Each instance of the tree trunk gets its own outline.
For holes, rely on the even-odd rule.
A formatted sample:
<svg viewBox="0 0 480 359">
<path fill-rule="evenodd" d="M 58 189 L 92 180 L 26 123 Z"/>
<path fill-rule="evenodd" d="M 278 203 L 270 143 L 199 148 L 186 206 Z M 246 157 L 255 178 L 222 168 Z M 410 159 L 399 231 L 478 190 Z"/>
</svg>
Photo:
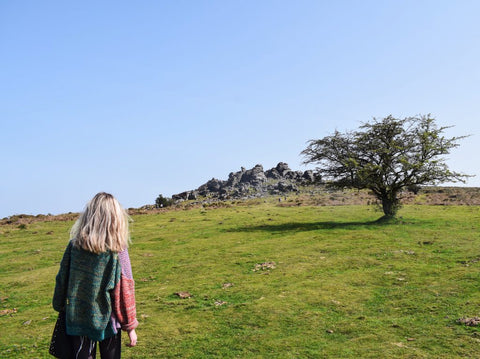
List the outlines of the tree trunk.
<svg viewBox="0 0 480 359">
<path fill-rule="evenodd" d="M 390 218 L 395 217 L 396 214 L 399 208 L 399 201 L 397 198 L 396 193 L 389 193 L 381 198 L 382 203 L 382 207 L 385 217 Z"/>
</svg>

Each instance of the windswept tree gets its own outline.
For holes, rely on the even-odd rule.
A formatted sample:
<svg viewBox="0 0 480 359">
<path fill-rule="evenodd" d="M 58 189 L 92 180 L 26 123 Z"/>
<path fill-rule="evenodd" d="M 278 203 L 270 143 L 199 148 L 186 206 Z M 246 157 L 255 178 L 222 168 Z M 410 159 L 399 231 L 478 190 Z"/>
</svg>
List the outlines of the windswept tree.
<svg viewBox="0 0 480 359">
<path fill-rule="evenodd" d="M 314 163 L 318 165 L 317 171 L 330 187 L 343 188 L 370 189 L 380 202 L 386 218 L 394 217 L 400 207 L 400 193 L 406 188 L 413 188 L 423 185 L 434 185 L 446 182 L 465 182 L 469 175 L 450 171 L 445 162 L 445 155 L 449 154 L 450 150 L 459 146 L 458 141 L 468 136 L 446 138 L 442 135 L 447 127 L 438 127 L 430 115 L 397 119 L 390 115 L 382 119 L 375 119 L 360 126 L 359 130 L 342 133 L 335 130 L 334 134 L 321 139 L 308 141 L 308 146 L 301 154 L 305 157 L 304 164 Z"/>
</svg>

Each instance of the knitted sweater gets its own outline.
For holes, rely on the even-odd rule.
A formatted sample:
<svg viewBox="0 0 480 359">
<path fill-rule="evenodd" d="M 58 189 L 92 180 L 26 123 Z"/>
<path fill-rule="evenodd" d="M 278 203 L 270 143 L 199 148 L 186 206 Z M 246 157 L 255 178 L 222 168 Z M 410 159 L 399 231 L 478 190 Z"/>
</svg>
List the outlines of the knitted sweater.
<svg viewBox="0 0 480 359">
<path fill-rule="evenodd" d="M 115 287 L 112 293 L 113 308 L 114 318 L 119 322 L 121 330 L 129 331 L 136 328 L 138 326 L 138 322 L 136 318 L 136 311 L 135 296 L 134 283 L 128 251 L 124 250 L 118 254 L 118 256 L 121 268 L 121 275 L 120 280 Z"/>
<path fill-rule="evenodd" d="M 99 254 L 95 254 L 76 247 L 70 242 L 66 249 L 60 265 L 60 269 L 56 278 L 56 285 L 53 300 L 53 306 L 56 311 L 66 311 L 67 334 L 71 335 L 86 336 L 93 340 L 100 341 L 114 335 L 117 331 L 112 318 L 117 318 L 122 329 L 129 330 L 133 329 L 139 324 L 136 319 L 133 278 L 122 278 L 122 262 L 129 266 L 125 270 L 131 272 L 129 260 L 125 262 L 125 256 L 128 260 L 128 252 L 124 252 L 120 255 L 109 251 Z M 129 283 L 128 291 L 120 289 L 125 286 L 124 282 Z M 120 316 L 116 315 L 119 310 Z"/>
</svg>

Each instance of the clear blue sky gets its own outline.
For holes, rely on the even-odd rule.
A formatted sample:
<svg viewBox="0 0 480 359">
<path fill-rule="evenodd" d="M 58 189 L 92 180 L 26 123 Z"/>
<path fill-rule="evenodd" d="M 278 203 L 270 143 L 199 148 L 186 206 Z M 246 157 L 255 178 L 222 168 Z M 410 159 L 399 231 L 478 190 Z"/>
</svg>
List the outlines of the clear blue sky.
<svg viewBox="0 0 480 359">
<path fill-rule="evenodd" d="M 473 134 L 448 156 L 450 169 L 477 175 L 466 184 L 480 187 L 480 91 L 480 1 L 453 1 L 341 1 L 222 0 L 188 1 L 43 1 L 1 0 L 0 7 L 0 215 L 77 212 L 97 191 L 110 191 L 127 207 L 137 207 L 154 202 L 159 193 L 167 196 L 197 187 L 212 178 L 227 179 L 229 172 L 260 163 L 268 170 L 282 160 L 296 170 L 305 170 L 300 154 L 309 139 L 325 137 L 335 130 L 353 130 L 363 122 L 389 115 L 404 117 L 431 113 L 441 126 L 455 125 L 445 133 L 449 136 Z"/>
</svg>

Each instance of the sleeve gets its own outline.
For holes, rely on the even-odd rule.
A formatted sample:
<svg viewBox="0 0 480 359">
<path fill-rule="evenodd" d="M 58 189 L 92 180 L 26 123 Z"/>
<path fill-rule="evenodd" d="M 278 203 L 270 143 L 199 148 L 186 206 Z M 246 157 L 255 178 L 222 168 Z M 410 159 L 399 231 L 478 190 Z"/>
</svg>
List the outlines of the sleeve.
<svg viewBox="0 0 480 359">
<path fill-rule="evenodd" d="M 72 244 L 69 242 L 62 259 L 60 264 L 60 268 L 58 273 L 56 277 L 56 281 L 52 303 L 54 310 L 59 312 L 65 310 L 65 305 L 67 293 L 68 280 L 69 274 L 70 265 L 71 249 Z"/>
<path fill-rule="evenodd" d="M 121 326 L 121 330 L 129 331 L 136 328 L 138 325 L 138 321 L 136 317 L 136 311 L 135 296 L 134 283 L 128 251 L 126 250 L 119 253 L 119 260 L 121 268 L 121 273 L 120 280 L 116 285 L 113 291 L 113 308 L 114 314 Z"/>
</svg>

